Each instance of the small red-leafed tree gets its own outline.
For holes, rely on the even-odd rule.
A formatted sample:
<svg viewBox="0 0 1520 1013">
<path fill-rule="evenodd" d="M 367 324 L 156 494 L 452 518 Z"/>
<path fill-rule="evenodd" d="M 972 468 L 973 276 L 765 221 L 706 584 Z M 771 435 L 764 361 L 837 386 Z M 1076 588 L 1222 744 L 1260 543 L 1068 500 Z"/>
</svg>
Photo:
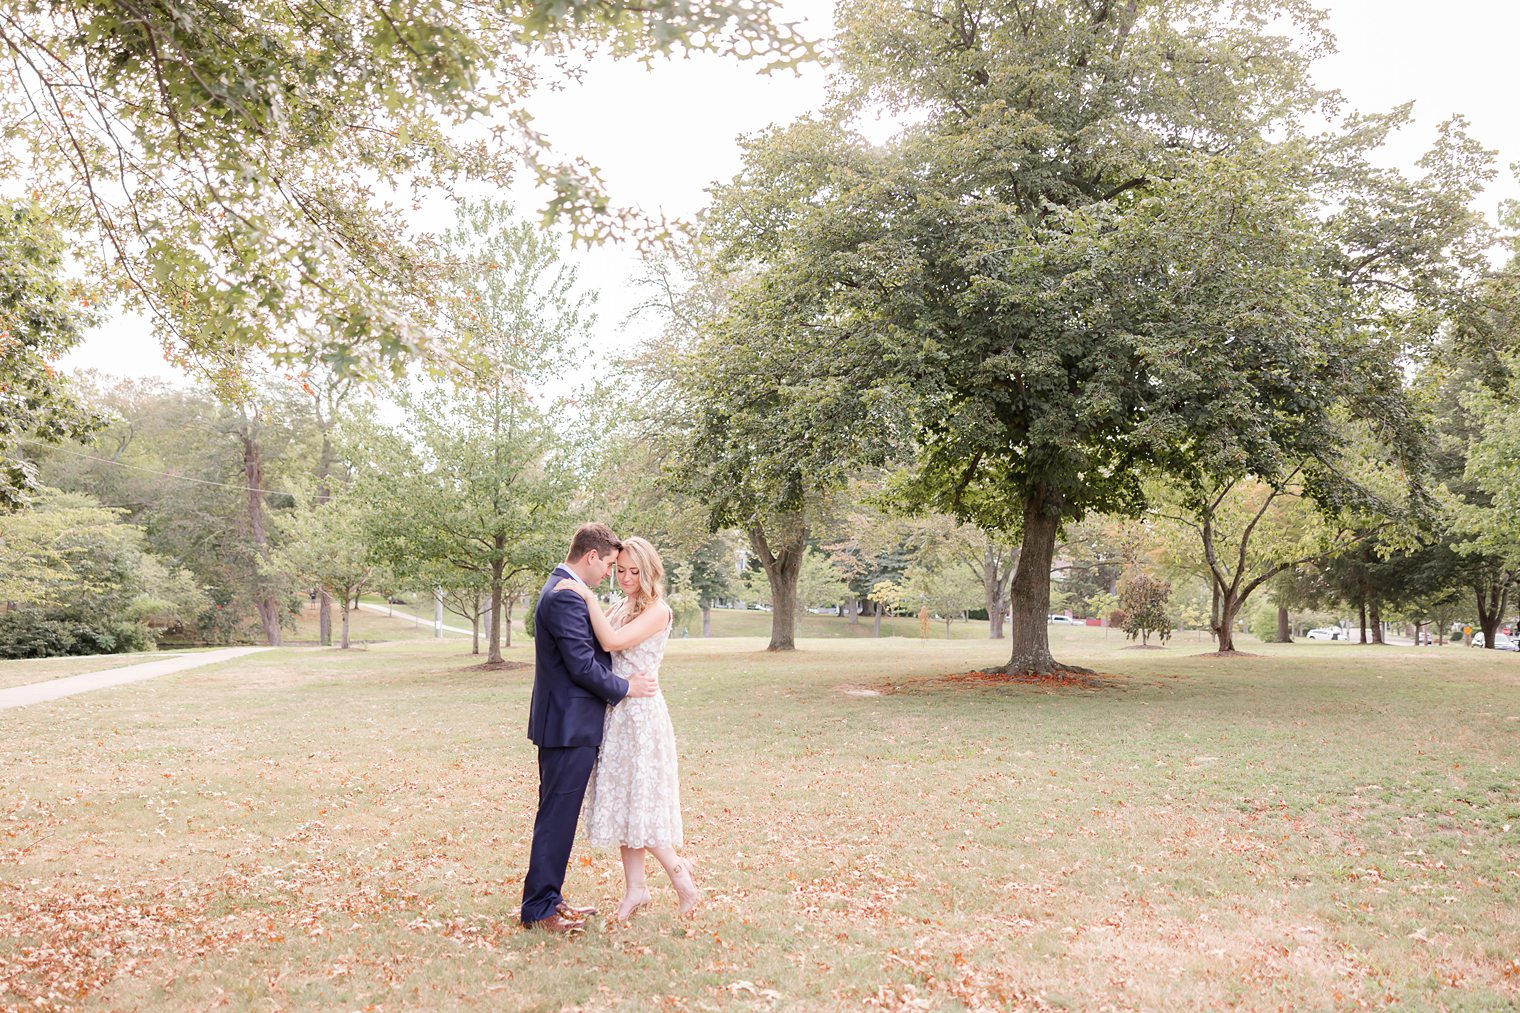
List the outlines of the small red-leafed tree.
<svg viewBox="0 0 1520 1013">
<path fill-rule="evenodd" d="M 1167 610 L 1171 589 L 1170 582 L 1133 571 L 1120 582 L 1118 595 L 1119 607 L 1123 614 L 1123 628 L 1128 640 L 1140 639 L 1142 646 L 1148 646 L 1148 637 L 1154 633 L 1163 645 L 1173 632 L 1173 621 Z"/>
</svg>

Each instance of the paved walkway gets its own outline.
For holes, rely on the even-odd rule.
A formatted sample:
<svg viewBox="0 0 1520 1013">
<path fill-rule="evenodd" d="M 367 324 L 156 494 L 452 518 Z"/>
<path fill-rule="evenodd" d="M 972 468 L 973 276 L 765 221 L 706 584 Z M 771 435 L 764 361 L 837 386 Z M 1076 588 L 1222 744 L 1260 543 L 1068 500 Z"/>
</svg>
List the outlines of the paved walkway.
<svg viewBox="0 0 1520 1013">
<path fill-rule="evenodd" d="M 362 609 L 396 618 L 407 620 L 430 629 L 433 627 L 433 620 L 386 606 L 362 602 L 358 605 Z M 445 624 L 441 627 L 444 631 L 471 636 L 474 632 L 470 629 Z"/>
<path fill-rule="evenodd" d="M 237 647 L 167 658 L 69 677 L 59 678 L 0 690 L 0 710 L 31 705 L 94 690 L 127 684 L 225 661 L 249 654 L 272 649 L 267 647 Z"/>
</svg>

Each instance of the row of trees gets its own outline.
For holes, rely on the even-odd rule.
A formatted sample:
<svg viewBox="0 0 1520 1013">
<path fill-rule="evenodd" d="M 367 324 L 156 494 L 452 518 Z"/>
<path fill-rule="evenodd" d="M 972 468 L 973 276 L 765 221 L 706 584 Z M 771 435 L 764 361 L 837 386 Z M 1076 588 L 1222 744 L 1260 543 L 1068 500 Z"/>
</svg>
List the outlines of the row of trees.
<svg viewBox="0 0 1520 1013">
<path fill-rule="evenodd" d="M 224 523 L 196 528 L 199 546 L 154 534 L 181 505 L 154 512 L 69 473 L 68 453 L 47 460 L 47 482 L 135 512 L 151 545 L 277 639 L 293 580 L 324 587 L 324 613 L 376 582 L 444 588 L 498 640 L 523 589 L 553 560 L 571 517 L 593 515 L 650 535 L 675 561 L 679 593 L 702 603 L 741 593 L 727 562 L 740 541 L 773 604 L 772 649 L 791 649 L 802 599 L 842 588 L 849 612 L 914 601 L 948 617 L 979 598 L 997 633 L 1012 612 L 1010 672 L 1057 671 L 1045 633 L 1055 571 L 1079 604 L 1114 594 L 1125 569 L 1190 575 L 1205 588 L 1207 621 L 1227 653 L 1241 611 L 1264 590 L 1285 608 L 1337 601 L 1434 617 L 1464 594 L 1491 642 L 1518 574 L 1513 506 L 1516 268 L 1489 269 L 1497 230 L 1472 208 L 1493 160 L 1453 119 L 1413 175 L 1380 167 L 1378 149 L 1409 111 L 1361 116 L 1312 84 L 1310 65 L 1332 45 L 1310 7 L 1259 0 L 1188 0 L 1180 5 L 944 0 L 921 4 L 852 0 L 841 5 L 830 104 L 745 142 L 743 171 L 720 188 L 696 235 L 651 259 L 644 325 L 655 334 L 616 377 L 573 401 L 545 397 L 546 383 L 586 340 L 587 306 L 541 233 L 488 204 L 465 204 L 457 228 L 437 241 L 412 241 L 362 178 L 373 171 L 398 188 L 503 169 L 501 158 L 442 137 L 460 107 L 525 109 L 517 96 L 479 96 L 473 82 L 514 62 L 525 39 L 598 39 L 633 48 L 746 43 L 790 59 L 806 47 L 762 5 L 565 5 L 466 22 L 440 7 L 380 24 L 341 4 L 323 10 L 354 68 L 447 36 L 459 46 L 376 70 L 375 87 L 337 86 L 322 106 L 331 134 L 280 98 L 278 62 L 227 92 L 228 66 L 283 47 L 284 8 L 233 13 L 227 26 L 135 19 L 111 76 L 95 74 L 94 32 L 65 31 L 68 5 L 44 5 L 0 31 L 27 95 L 56 93 L 82 74 L 107 86 L 67 93 L 91 118 L 58 107 L 27 120 L 51 176 L 97 197 L 84 224 L 65 220 L 49 194 L 18 208 L 7 239 L 29 266 L 5 280 L 29 312 L 9 314 L 17 412 L 0 432 L 14 503 L 35 483 L 22 438 L 75 439 L 105 420 L 39 363 L 77 339 L 92 294 L 59 281 L 67 228 L 94 227 L 131 293 L 155 311 L 173 346 L 207 363 L 226 405 L 203 410 L 141 474 L 187 477 L 179 456 L 199 438 L 211 449 L 199 493 Z M 424 351 L 429 373 L 387 386 L 378 409 L 353 396 L 354 380 Z M 98 196 L 95 159 L 115 150 L 128 178 L 176 179 L 178 188 Z M 584 226 L 604 204 L 568 169 L 557 205 Z M 886 145 L 868 143 L 855 125 L 885 109 L 907 124 Z M 206 198 L 169 227 L 144 194 Z M 239 188 L 208 193 L 186 167 L 238 171 Z M 118 122 L 134 129 L 60 152 L 55 143 Z M 289 369 L 283 385 L 249 383 L 271 352 Z M 326 159 L 342 185 L 315 195 L 303 181 Z M 290 151 L 248 164 L 279 121 Z M 315 82 L 337 72 L 302 49 L 291 58 Z M 135 415 L 123 410 L 97 449 L 130 434 Z"/>
</svg>

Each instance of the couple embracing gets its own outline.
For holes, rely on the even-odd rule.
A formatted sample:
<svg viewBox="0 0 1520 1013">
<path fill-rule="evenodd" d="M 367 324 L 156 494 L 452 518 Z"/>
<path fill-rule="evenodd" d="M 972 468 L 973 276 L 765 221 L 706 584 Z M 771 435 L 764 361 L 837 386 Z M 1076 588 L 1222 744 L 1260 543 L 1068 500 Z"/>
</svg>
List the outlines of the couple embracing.
<svg viewBox="0 0 1520 1013">
<path fill-rule="evenodd" d="M 674 618 L 662 590 L 663 566 L 653 546 L 640 537 L 621 542 L 605 524 L 583 524 L 574 534 L 569 554 L 545 583 L 534 613 L 536 666 L 527 734 L 538 748 L 539 800 L 521 911 L 523 925 L 559 933 L 579 932 L 595 909 L 573 906 L 561 895 L 574 835 L 585 801 L 585 837 L 592 847 L 620 847 L 626 890 L 615 917 L 625 920 L 650 900 L 644 873 L 646 849 L 661 863 L 676 890 L 681 914 L 689 914 L 701 898 L 688 866 L 674 851 L 682 842 L 676 745 L 668 711 L 659 690 L 658 671 Z M 623 597 L 604 615 L 594 591 L 614 568 Z"/>
</svg>

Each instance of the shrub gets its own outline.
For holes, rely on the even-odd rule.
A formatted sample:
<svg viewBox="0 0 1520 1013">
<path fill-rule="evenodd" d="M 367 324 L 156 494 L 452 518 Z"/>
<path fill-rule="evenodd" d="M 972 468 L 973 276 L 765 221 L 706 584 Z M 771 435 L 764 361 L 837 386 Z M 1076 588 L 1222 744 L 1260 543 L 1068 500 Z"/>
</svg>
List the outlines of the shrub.
<svg viewBox="0 0 1520 1013">
<path fill-rule="evenodd" d="M 526 637 L 530 639 L 534 639 L 534 607 L 529 607 L 524 610 L 523 623 Z M 536 600 L 532 600 L 529 605 L 536 606 Z"/>
<path fill-rule="evenodd" d="M 123 621 L 102 621 L 29 611 L 17 611 L 0 615 L 0 658 L 15 659 L 83 655 L 151 650 L 155 645 L 151 631 L 138 623 Z"/>
<path fill-rule="evenodd" d="M 151 628 L 141 623 L 121 621 L 109 624 L 109 628 L 114 638 L 114 652 L 119 653 L 153 651 L 156 647 L 156 636 Z"/>
<path fill-rule="evenodd" d="M 1264 603 L 1251 610 L 1249 626 L 1251 633 L 1265 643 L 1278 642 L 1278 611 L 1275 605 Z"/>
<path fill-rule="evenodd" d="M 36 613 L 21 611 L 0 615 L 0 657 L 10 659 L 41 658 L 71 654 L 74 640 L 69 623 L 48 618 Z"/>
</svg>

